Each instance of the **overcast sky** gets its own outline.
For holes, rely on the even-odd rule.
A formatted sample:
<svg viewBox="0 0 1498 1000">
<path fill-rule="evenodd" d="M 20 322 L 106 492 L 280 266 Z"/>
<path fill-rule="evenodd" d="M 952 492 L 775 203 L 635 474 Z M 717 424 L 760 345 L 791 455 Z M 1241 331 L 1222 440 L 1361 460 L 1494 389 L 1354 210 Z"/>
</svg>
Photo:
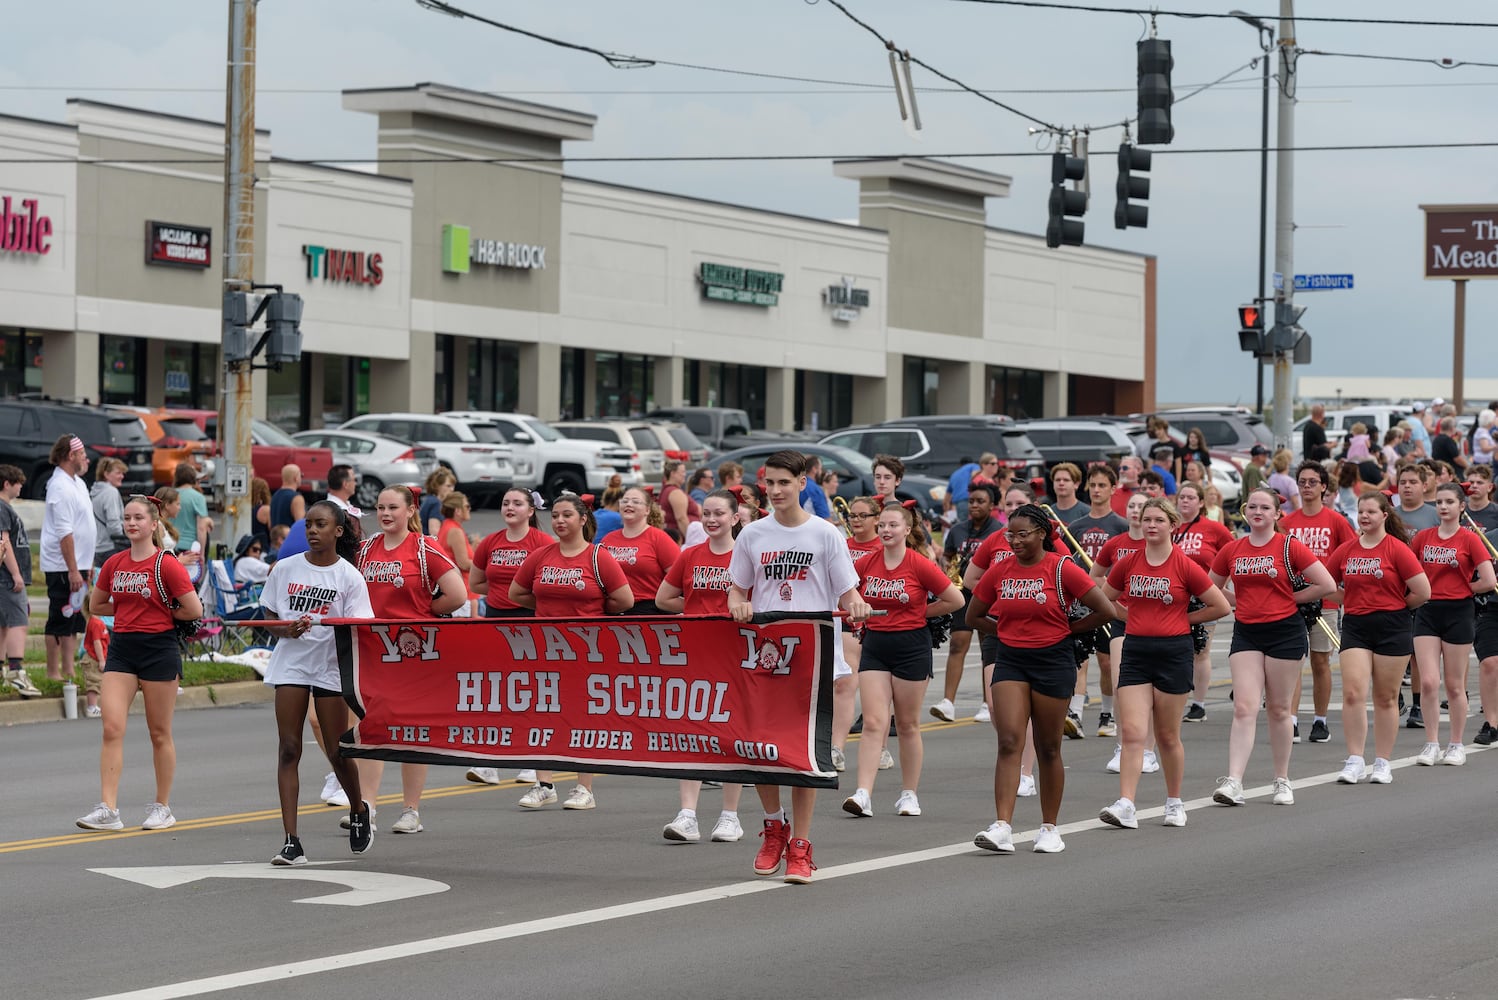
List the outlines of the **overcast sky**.
<svg viewBox="0 0 1498 1000">
<path fill-rule="evenodd" d="M 341 88 L 442 82 L 590 112 L 599 116 L 594 142 L 567 145 L 574 156 L 827 154 L 828 159 L 774 163 L 573 163 L 568 173 L 817 217 L 851 219 L 857 215 L 857 184 L 832 177 L 830 156 L 1026 152 L 1038 148 L 1026 121 L 968 94 L 939 92 L 942 81 L 915 69 L 925 131 L 911 139 L 899 123 L 893 92 L 666 67 L 617 71 L 596 57 L 421 9 L 414 0 L 265 0 L 259 5 L 257 126 L 270 129 L 276 155 L 326 159 L 374 157 L 375 119 L 340 110 Z M 1086 219 L 1087 242 L 1159 257 L 1159 398 L 1163 401 L 1254 402 L 1254 365 L 1237 350 L 1235 306 L 1256 294 L 1260 109 L 1257 32 L 1239 21 L 1160 17 L 1158 34 L 1174 42 L 1176 98 L 1241 66 L 1239 75 L 1177 106 L 1173 150 L 1246 146 L 1250 154 L 1156 155 L 1148 229 L 1119 232 L 1112 225 L 1117 128 L 1092 136 L 1094 201 Z M 1295 166 L 1296 272 L 1355 274 L 1356 290 L 1302 294 L 1316 359 L 1308 372 L 1329 375 L 1450 375 L 1451 283 L 1422 280 L 1422 203 L 1498 203 L 1498 148 L 1479 149 L 1301 153 Z M 222 0 L 158 0 L 126 6 L 103 0 L 8 6 L 6 59 L 0 66 L 0 111 L 61 122 L 70 95 L 221 120 L 227 3 Z M 1045 120 L 1067 126 L 1116 122 L 1134 112 L 1135 43 L 1146 29 L 1140 16 L 1035 10 L 953 0 L 843 0 L 852 12 L 933 66 Z M 543 4 L 513 0 L 455 0 L 457 5 L 500 21 L 611 51 L 683 63 L 842 82 L 889 83 L 881 44 L 824 0 L 573 0 Z M 1498 140 L 1498 70 L 1307 55 L 1300 60 L 1296 133 L 1299 146 Z M 1498 29 L 1300 24 L 1299 45 L 1329 52 L 1494 62 Z M 1050 161 L 1011 155 L 960 160 L 1015 178 L 1010 198 L 989 200 L 991 225 L 1037 233 L 1045 228 Z M 1298 15 L 1498 21 L 1498 4 L 1476 0 L 1413 5 L 1406 0 L 1299 0 Z M 1498 359 L 1498 284 L 1477 281 L 1468 297 L 1468 374 L 1491 375 Z M 1276 0 L 1236 0 L 1253 15 L 1276 16 Z M 1180 1 L 1169 9 L 1224 12 L 1235 4 Z"/>
</svg>

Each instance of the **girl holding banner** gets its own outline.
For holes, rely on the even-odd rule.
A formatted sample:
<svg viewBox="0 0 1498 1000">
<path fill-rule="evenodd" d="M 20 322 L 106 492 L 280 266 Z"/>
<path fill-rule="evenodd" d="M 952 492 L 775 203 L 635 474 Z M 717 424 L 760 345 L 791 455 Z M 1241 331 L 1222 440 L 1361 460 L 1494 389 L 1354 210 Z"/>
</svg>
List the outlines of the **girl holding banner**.
<svg viewBox="0 0 1498 1000">
<path fill-rule="evenodd" d="M 639 616 L 658 614 L 654 601 L 658 590 L 668 571 L 680 556 L 680 546 L 659 526 L 663 517 L 661 510 L 645 487 L 633 486 L 625 490 L 619 505 L 622 527 L 604 535 L 599 544 L 619 563 L 629 584 L 633 599 L 631 614 Z"/>
</svg>

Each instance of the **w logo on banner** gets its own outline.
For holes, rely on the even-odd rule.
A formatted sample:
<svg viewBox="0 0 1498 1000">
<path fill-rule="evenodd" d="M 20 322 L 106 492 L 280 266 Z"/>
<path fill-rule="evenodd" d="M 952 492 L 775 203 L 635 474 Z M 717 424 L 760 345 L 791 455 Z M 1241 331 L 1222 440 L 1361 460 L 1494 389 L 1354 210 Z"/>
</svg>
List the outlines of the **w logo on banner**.
<svg viewBox="0 0 1498 1000">
<path fill-rule="evenodd" d="M 380 639 L 385 651 L 381 662 L 394 663 L 413 658 L 426 661 L 439 659 L 436 649 L 437 626 L 424 626 L 420 627 L 406 626 L 374 625 L 370 630 Z"/>
<path fill-rule="evenodd" d="M 744 670 L 763 670 L 776 674 L 787 674 L 791 672 L 790 666 L 793 655 L 800 642 L 800 638 L 795 636 L 784 636 L 778 645 L 774 638 L 762 637 L 757 630 L 740 628 L 739 633 L 746 643 L 746 655 L 739 665 Z"/>
</svg>

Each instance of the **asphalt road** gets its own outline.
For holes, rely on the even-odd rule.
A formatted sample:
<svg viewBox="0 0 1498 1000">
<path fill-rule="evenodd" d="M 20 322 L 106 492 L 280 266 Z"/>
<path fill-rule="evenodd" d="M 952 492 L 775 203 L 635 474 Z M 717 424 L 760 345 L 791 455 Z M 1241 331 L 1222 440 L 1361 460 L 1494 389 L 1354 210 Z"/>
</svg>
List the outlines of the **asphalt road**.
<svg viewBox="0 0 1498 1000">
<path fill-rule="evenodd" d="M 175 829 L 159 833 L 81 834 L 72 824 L 96 799 L 97 736 L 88 720 L 0 729 L 7 807 L 0 811 L 0 919 L 6 945 L 0 997 L 17 998 L 232 996 L 366 1000 L 371 995 L 670 998 L 691 996 L 1030 997 L 1478 998 L 1498 995 L 1486 905 L 1498 882 L 1488 861 L 1498 758 L 1474 751 L 1466 767 L 1410 767 L 1423 735 L 1401 729 L 1393 785 L 1344 787 L 1330 782 L 1344 755 L 1335 711 L 1332 743 L 1295 747 L 1296 806 L 1269 805 L 1267 746 L 1249 764 L 1249 804 L 1232 810 L 1206 801 L 1224 768 L 1230 707 L 1221 685 L 1204 724 L 1186 726 L 1188 828 L 1159 827 L 1163 780 L 1145 776 L 1138 832 L 1103 828 L 1094 817 L 1117 796 L 1116 778 L 1103 772 L 1113 741 L 1094 738 L 1066 743 L 1065 854 L 999 856 L 974 849 L 970 838 L 992 819 L 993 730 L 966 721 L 928 726 L 920 819 L 893 816 L 898 771 L 880 774 L 872 820 L 843 815 L 838 792 L 820 796 L 813 837 L 819 872 L 806 888 L 753 878 L 754 831 L 741 844 L 668 844 L 659 832 L 676 811 L 675 789 L 663 780 L 600 777 L 594 812 L 524 811 L 514 806 L 521 787 L 469 785 L 460 771 L 433 769 L 420 836 L 392 836 L 399 780 L 389 768 L 373 851 L 354 860 L 336 824 L 340 813 L 316 801 L 326 763 L 304 759 L 302 837 L 314 866 L 276 872 L 267 863 L 281 843 L 274 779 L 274 722 L 267 706 L 179 713 Z M 132 717 L 122 792 L 126 822 L 138 823 L 151 792 L 148 742 L 141 720 Z M 1038 800 L 1021 800 L 1016 825 L 1027 836 L 1039 822 Z M 719 792 L 704 791 L 700 813 L 706 827 L 716 816 Z M 747 828 L 759 825 L 752 790 L 741 813 Z M 964 683 L 963 716 L 975 708 L 976 682 Z"/>
</svg>

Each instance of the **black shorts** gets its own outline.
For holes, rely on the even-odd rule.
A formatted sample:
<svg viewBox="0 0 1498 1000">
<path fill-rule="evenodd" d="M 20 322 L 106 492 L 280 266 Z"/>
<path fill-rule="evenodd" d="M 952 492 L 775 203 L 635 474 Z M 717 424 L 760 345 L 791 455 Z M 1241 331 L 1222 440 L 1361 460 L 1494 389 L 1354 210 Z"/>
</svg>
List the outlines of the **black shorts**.
<svg viewBox="0 0 1498 1000">
<path fill-rule="evenodd" d="M 1455 644 L 1473 644 L 1475 628 L 1475 608 L 1472 598 L 1450 600 L 1432 600 L 1416 609 L 1413 636 L 1437 636 L 1444 642 Z"/>
<path fill-rule="evenodd" d="M 1498 600 L 1493 600 L 1484 608 L 1477 611 L 1475 619 L 1474 649 L 1479 661 L 1498 656 Z"/>
<path fill-rule="evenodd" d="M 1166 694 L 1179 695 L 1191 693 L 1194 686 L 1194 663 L 1195 651 L 1190 633 L 1177 636 L 1157 636 L 1125 635 L 1114 689 L 1132 685 L 1149 685 Z"/>
<path fill-rule="evenodd" d="M 929 629 L 923 628 L 900 631 L 877 631 L 870 628 L 864 628 L 859 671 L 884 671 L 899 679 L 916 682 L 930 680 L 933 676 L 933 654 Z"/>
<path fill-rule="evenodd" d="M 622 613 L 622 617 L 633 617 L 656 616 L 667 614 L 658 608 L 653 600 L 637 600 L 630 609 Z"/>
<path fill-rule="evenodd" d="M 485 604 L 485 618 L 516 618 L 535 617 L 535 611 L 522 607 L 512 608 L 498 608 Z"/>
<path fill-rule="evenodd" d="M 997 639 L 997 656 L 992 683 L 1003 681 L 1019 681 L 1027 684 L 1034 693 L 1058 699 L 1070 699 L 1074 693 L 1078 675 L 1074 640 L 1070 637 L 1052 646 L 1034 648 L 1010 646 Z"/>
<path fill-rule="evenodd" d="M 342 692 L 313 685 L 291 683 L 274 685 L 275 690 L 288 689 L 295 689 L 309 692 L 313 698 L 342 698 Z"/>
<path fill-rule="evenodd" d="M 1100 628 L 1102 631 L 1106 631 L 1109 641 L 1116 639 L 1122 639 L 1126 633 L 1126 621 L 1122 619 L 1113 619 Z"/>
<path fill-rule="evenodd" d="M 1346 613 L 1343 619 L 1341 635 L 1341 650 L 1357 649 L 1366 650 L 1378 655 L 1393 656 L 1407 656 L 1413 654 L 1413 632 L 1410 612 L 1405 610 L 1394 610 L 1358 614 Z"/>
<path fill-rule="evenodd" d="M 950 629 L 951 633 L 964 632 L 971 632 L 975 630 L 966 621 L 967 611 L 972 602 L 972 593 L 964 588 L 962 592 L 965 600 L 963 608 L 952 614 L 952 620 Z"/>
<path fill-rule="evenodd" d="M 1284 660 L 1299 660 L 1307 656 L 1309 641 L 1305 618 L 1298 611 L 1285 618 L 1273 622 L 1259 623 L 1235 622 L 1229 655 L 1241 652 L 1258 652 L 1267 657 Z"/>
<path fill-rule="evenodd" d="M 85 622 L 80 609 L 70 616 L 64 616 L 61 611 L 70 598 L 68 572 L 45 572 L 48 602 L 48 614 L 44 628 L 44 634 L 51 636 L 69 636 L 81 634 L 85 631 Z"/>
<path fill-rule="evenodd" d="M 109 646 L 104 671 L 134 674 L 140 681 L 177 682 L 182 675 L 181 651 L 175 632 L 149 633 L 115 631 Z"/>
</svg>

